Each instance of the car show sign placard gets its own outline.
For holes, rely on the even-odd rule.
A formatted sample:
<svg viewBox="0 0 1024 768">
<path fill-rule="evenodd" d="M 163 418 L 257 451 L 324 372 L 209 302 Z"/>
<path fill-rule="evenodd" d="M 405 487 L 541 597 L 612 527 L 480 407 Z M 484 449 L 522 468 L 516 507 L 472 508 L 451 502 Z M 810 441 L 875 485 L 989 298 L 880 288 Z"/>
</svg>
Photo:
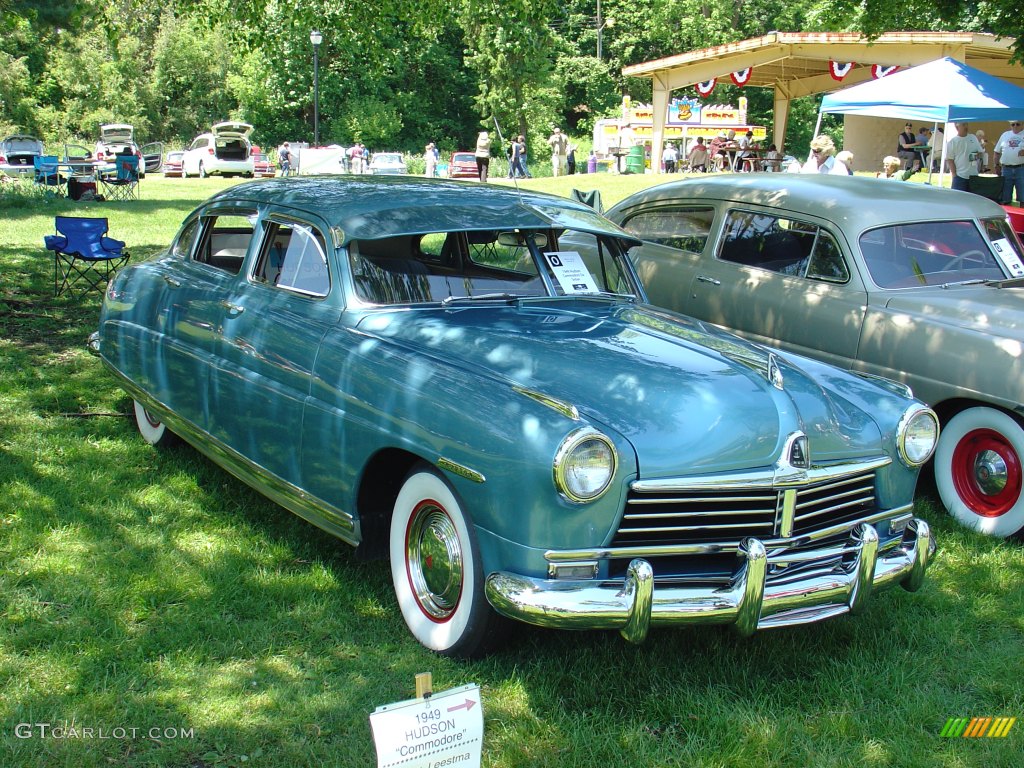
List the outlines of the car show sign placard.
<svg viewBox="0 0 1024 768">
<path fill-rule="evenodd" d="M 483 728 L 483 719 L 479 686 L 474 683 L 461 687 L 419 698 L 378 707 L 370 717 L 378 759 L 377 768 L 479 768 L 481 760 Z"/>
</svg>

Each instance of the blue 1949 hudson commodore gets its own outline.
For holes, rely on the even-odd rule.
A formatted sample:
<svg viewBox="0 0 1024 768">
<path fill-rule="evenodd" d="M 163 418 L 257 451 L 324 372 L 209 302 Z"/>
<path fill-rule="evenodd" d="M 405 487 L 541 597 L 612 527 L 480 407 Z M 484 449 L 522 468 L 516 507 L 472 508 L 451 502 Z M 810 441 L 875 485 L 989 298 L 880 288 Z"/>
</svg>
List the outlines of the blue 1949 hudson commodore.
<svg viewBox="0 0 1024 768">
<path fill-rule="evenodd" d="M 928 525 L 911 515 L 918 469 L 931 455 L 939 432 L 935 415 L 903 387 L 762 348 L 692 319 L 648 306 L 624 249 L 638 242 L 582 204 L 546 195 L 458 182 L 391 178 L 317 178 L 245 183 L 214 196 L 188 217 L 167 251 L 124 270 L 110 284 L 92 346 L 130 394 L 142 436 L 155 445 L 179 436 L 267 496 L 371 556 L 389 555 L 398 605 L 413 635 L 428 648 L 457 657 L 478 654 L 493 645 L 502 616 L 546 627 L 619 630 L 628 640 L 641 642 L 653 625 L 734 624 L 742 633 L 817 620 L 864 608 L 873 589 L 899 584 L 912 591 L 920 587 L 933 547 Z"/>
</svg>

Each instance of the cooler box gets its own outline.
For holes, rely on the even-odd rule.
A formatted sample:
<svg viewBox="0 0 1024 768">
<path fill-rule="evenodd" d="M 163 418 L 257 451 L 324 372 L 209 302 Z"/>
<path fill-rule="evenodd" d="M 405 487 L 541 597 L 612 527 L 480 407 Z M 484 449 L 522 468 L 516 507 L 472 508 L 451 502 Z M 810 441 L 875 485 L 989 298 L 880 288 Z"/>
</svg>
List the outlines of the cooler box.
<svg viewBox="0 0 1024 768">
<path fill-rule="evenodd" d="M 1002 195 L 1002 191 L 1003 181 L 1002 177 L 992 174 L 972 175 L 968 181 L 968 191 L 985 197 L 995 202 L 1000 202 Z"/>
</svg>

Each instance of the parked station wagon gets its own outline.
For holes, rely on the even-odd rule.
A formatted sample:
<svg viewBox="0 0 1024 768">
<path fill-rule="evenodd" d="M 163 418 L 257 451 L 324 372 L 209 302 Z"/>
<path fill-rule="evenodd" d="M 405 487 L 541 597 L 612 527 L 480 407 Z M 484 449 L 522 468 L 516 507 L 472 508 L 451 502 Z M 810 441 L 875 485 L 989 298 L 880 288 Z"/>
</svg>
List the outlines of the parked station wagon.
<svg viewBox="0 0 1024 768">
<path fill-rule="evenodd" d="M 864 608 L 874 588 L 921 585 L 932 549 L 929 526 L 911 514 L 916 478 L 937 440 L 937 417 L 900 385 L 867 379 L 814 361 L 767 350 L 704 323 L 649 306 L 625 250 L 638 242 L 582 204 L 546 195 L 447 180 L 356 176 L 281 179 L 241 184 L 214 196 L 187 217 L 167 251 L 121 271 L 108 287 L 92 346 L 134 400 L 137 425 L 146 440 L 159 446 L 177 435 L 278 503 L 371 556 L 389 557 L 397 603 L 412 634 L 427 647 L 456 657 L 484 653 L 499 637 L 503 618 L 568 629 L 617 629 L 637 643 L 656 625 L 733 624 L 742 632 L 814 621 Z"/>
<path fill-rule="evenodd" d="M 621 201 L 607 215 L 647 243 L 631 253 L 653 303 L 726 327 L 749 339 L 811 356 L 856 371 L 902 381 L 938 412 L 944 427 L 933 466 L 940 500 L 958 521 L 998 537 L 1024 531 L 1024 252 L 1001 207 L 978 195 L 872 178 L 755 174 L 723 178 L 694 179 L 655 187 Z"/>
<path fill-rule="evenodd" d="M 185 177 L 195 176 L 204 177 L 212 175 L 253 177 L 255 173 L 255 163 L 249 138 L 254 126 L 244 122 L 224 121 L 213 125 L 210 132 L 201 134 L 195 138 L 185 151 L 183 157 L 183 173 Z"/>
</svg>

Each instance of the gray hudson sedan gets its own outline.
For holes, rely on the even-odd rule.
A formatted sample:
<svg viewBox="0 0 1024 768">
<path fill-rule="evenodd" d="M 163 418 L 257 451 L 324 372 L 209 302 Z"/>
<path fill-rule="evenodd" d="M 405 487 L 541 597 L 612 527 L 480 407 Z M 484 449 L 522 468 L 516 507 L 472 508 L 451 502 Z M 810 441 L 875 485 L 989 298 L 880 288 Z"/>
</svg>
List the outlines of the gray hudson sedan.
<svg viewBox="0 0 1024 768">
<path fill-rule="evenodd" d="M 944 427 L 933 463 L 936 483 L 943 504 L 956 519 L 980 531 L 1004 538 L 1024 531 L 1024 374 L 1024 252 L 1001 206 L 974 194 L 871 178 L 752 174 L 689 179 L 654 187 L 621 201 L 606 215 L 646 243 L 630 252 L 652 303 L 726 327 L 743 336 L 858 371 L 904 382 L 938 412 Z"/>
</svg>

